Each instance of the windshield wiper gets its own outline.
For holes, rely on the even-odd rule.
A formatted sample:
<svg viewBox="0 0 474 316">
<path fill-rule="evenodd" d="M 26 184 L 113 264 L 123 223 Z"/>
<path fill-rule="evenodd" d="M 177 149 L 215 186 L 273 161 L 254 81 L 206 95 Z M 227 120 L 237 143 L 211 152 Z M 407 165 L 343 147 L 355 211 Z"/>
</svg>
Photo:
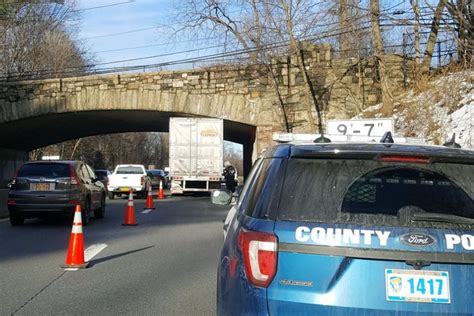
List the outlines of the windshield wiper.
<svg viewBox="0 0 474 316">
<path fill-rule="evenodd" d="M 413 221 L 426 221 L 441 222 L 459 224 L 474 224 L 474 219 L 455 215 L 425 212 L 416 212 L 411 215 L 410 219 Z"/>
</svg>

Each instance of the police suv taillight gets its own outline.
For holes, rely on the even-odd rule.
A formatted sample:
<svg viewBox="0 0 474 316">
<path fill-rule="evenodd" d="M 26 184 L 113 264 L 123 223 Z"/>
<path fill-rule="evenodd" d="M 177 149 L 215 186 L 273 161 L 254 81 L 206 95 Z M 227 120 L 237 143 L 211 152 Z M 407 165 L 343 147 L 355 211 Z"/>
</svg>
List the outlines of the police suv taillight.
<svg viewBox="0 0 474 316">
<path fill-rule="evenodd" d="M 242 228 L 239 232 L 238 239 L 240 251 L 242 252 L 247 277 L 250 283 L 256 286 L 263 287 L 268 287 L 274 277 L 276 272 L 277 260 L 278 240 L 275 235 L 268 233 L 249 231 Z"/>
</svg>

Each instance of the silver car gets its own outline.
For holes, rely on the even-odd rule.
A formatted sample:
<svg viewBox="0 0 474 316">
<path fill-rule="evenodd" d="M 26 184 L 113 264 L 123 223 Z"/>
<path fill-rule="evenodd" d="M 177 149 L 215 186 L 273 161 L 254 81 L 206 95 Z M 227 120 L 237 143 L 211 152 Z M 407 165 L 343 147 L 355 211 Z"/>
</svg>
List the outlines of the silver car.
<svg viewBox="0 0 474 316">
<path fill-rule="evenodd" d="M 104 186 L 99 180 L 90 166 L 81 161 L 32 161 L 24 164 L 18 171 L 11 183 L 8 198 L 8 206 L 11 225 L 23 225 L 25 218 L 33 218 L 51 215 L 68 215 L 72 216 L 76 205 L 80 205 L 82 210 L 82 219 L 83 225 L 87 225 L 89 221 L 89 215 L 93 210 L 95 218 L 103 218 L 105 214 L 105 202 L 106 192 Z"/>
</svg>

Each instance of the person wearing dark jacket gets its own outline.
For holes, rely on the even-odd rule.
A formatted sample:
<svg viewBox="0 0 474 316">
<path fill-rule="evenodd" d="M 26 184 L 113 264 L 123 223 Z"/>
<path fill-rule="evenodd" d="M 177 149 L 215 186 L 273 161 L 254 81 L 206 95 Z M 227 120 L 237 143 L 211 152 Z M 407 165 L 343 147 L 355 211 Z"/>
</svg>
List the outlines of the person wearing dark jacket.
<svg viewBox="0 0 474 316">
<path fill-rule="evenodd" d="M 224 170 L 223 175 L 224 177 L 227 190 L 233 192 L 235 191 L 236 183 L 235 179 L 236 169 L 231 165 L 229 161 L 226 161 L 224 164 Z"/>
</svg>

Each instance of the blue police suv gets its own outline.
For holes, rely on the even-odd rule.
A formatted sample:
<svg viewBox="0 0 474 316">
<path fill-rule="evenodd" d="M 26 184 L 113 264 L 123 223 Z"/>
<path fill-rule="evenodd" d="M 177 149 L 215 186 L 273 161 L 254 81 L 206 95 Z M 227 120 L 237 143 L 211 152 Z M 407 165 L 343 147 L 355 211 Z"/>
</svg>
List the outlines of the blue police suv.
<svg viewBox="0 0 474 316">
<path fill-rule="evenodd" d="M 217 283 L 217 311 L 219 315 L 284 315 L 288 314 L 391 315 L 474 314 L 474 151 L 440 146 L 394 144 L 390 143 L 312 143 L 308 144 L 281 144 L 266 152 L 254 166 L 235 205 L 236 212 L 229 226 L 219 261 Z M 230 202 L 223 190 L 213 193 L 213 202 L 222 204 Z"/>
</svg>

